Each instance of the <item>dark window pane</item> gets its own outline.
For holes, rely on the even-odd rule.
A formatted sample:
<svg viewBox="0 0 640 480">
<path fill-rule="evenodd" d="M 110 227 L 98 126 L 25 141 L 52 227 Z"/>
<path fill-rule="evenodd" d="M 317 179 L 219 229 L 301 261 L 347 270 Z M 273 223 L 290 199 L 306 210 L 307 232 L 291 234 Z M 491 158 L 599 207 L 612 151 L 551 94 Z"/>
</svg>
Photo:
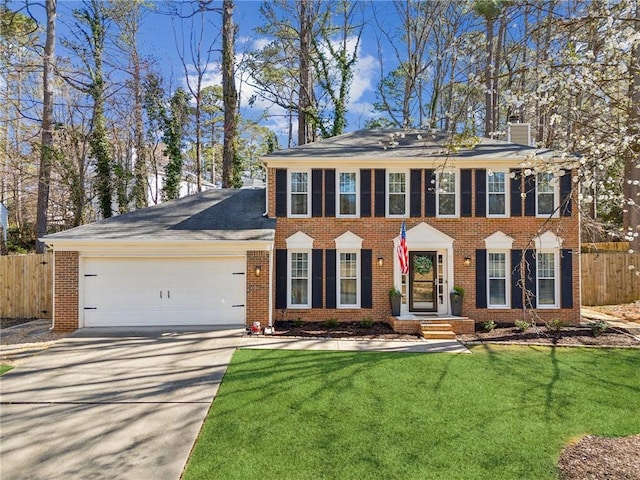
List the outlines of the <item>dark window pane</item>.
<svg viewBox="0 0 640 480">
<path fill-rule="evenodd" d="M 555 298 L 555 279 L 539 279 L 538 304 L 541 305 L 553 305 L 556 303 Z"/>
<path fill-rule="evenodd" d="M 389 215 L 405 215 L 405 207 L 406 203 L 404 194 L 389 194 Z"/>
<path fill-rule="evenodd" d="M 291 213 L 294 215 L 305 215 L 308 213 L 307 204 L 307 198 L 308 198 L 307 194 L 291 194 Z"/>
<path fill-rule="evenodd" d="M 356 215 L 356 194 L 340 194 L 340 215 Z"/>
<path fill-rule="evenodd" d="M 506 283 L 504 279 L 490 279 L 489 284 L 489 301 L 490 305 L 506 305 Z"/>
<path fill-rule="evenodd" d="M 489 194 L 489 214 L 494 215 L 505 215 L 505 195 L 501 194 Z"/>
</svg>

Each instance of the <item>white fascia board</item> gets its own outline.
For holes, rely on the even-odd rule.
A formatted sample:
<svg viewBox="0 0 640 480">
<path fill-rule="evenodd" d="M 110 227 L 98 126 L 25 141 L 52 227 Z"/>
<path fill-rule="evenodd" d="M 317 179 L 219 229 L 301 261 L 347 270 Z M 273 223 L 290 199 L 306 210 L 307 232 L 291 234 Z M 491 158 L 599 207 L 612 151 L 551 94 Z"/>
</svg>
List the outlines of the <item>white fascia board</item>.
<svg viewBox="0 0 640 480">
<path fill-rule="evenodd" d="M 46 243 L 56 251 L 76 251 L 83 255 L 95 254 L 100 255 L 120 254 L 153 255 L 169 255 L 174 256 L 189 255 L 228 254 L 243 254 L 249 250 L 268 251 L 273 251 L 273 241 L 267 241 L 169 241 L 151 241 L 111 240 L 107 241 L 101 240 L 59 240 Z"/>
<path fill-rule="evenodd" d="M 412 157 L 380 158 L 370 157 L 361 159 L 328 157 L 322 159 L 322 167 L 341 168 L 392 168 L 396 169 L 425 168 L 436 168 L 446 166 L 457 168 L 519 168 L 527 162 L 541 163 L 546 162 L 560 163 L 572 161 L 566 158 L 531 157 L 521 156 L 488 159 L 484 158 L 473 158 L 452 156 L 448 157 L 426 157 Z M 271 159 L 265 163 L 268 168 L 308 169 L 313 168 L 319 168 L 318 158 L 301 158 Z"/>
</svg>

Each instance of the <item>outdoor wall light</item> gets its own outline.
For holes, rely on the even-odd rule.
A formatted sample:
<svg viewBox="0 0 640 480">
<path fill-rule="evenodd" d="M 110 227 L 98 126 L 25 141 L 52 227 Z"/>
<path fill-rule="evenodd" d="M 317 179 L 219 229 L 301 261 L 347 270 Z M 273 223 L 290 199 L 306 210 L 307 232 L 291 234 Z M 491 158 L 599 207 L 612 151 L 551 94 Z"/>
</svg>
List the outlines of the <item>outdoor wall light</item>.
<svg viewBox="0 0 640 480">
<path fill-rule="evenodd" d="M 262 267 L 260 266 L 256 266 L 255 269 L 255 276 L 258 277 L 261 275 L 261 271 Z"/>
<path fill-rule="evenodd" d="M 382 257 L 378 257 L 377 260 L 377 265 L 380 267 L 382 267 L 384 263 L 384 258 Z"/>
<path fill-rule="evenodd" d="M 470 266 L 471 264 L 471 258 L 469 257 L 465 257 L 463 262 L 465 266 Z"/>
</svg>

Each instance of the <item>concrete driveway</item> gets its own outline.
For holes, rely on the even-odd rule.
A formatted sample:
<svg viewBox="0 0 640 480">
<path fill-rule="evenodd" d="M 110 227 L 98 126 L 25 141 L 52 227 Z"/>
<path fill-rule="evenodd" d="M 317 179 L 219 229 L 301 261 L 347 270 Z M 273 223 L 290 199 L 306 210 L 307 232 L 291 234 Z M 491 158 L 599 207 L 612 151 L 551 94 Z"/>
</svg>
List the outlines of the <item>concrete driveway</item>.
<svg viewBox="0 0 640 480">
<path fill-rule="evenodd" d="M 78 331 L 22 364 L 19 368 L 2 376 L 0 382 L 0 476 L 1 480 L 36 479 L 178 479 L 231 358 L 240 340 L 243 329 L 222 329 L 214 331 L 155 329 L 131 331 L 104 329 L 89 329 Z"/>
</svg>

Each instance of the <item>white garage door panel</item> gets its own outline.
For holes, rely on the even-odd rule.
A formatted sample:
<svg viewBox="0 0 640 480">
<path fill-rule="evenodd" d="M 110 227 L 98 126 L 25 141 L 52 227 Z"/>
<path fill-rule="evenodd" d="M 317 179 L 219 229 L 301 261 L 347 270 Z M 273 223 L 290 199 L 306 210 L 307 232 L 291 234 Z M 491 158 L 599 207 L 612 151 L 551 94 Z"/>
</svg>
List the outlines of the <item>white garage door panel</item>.
<svg viewBox="0 0 640 480">
<path fill-rule="evenodd" d="M 245 261 L 243 257 L 168 258 L 84 258 L 84 327 L 113 326 L 123 326 L 244 324 L 245 312 Z"/>
</svg>

